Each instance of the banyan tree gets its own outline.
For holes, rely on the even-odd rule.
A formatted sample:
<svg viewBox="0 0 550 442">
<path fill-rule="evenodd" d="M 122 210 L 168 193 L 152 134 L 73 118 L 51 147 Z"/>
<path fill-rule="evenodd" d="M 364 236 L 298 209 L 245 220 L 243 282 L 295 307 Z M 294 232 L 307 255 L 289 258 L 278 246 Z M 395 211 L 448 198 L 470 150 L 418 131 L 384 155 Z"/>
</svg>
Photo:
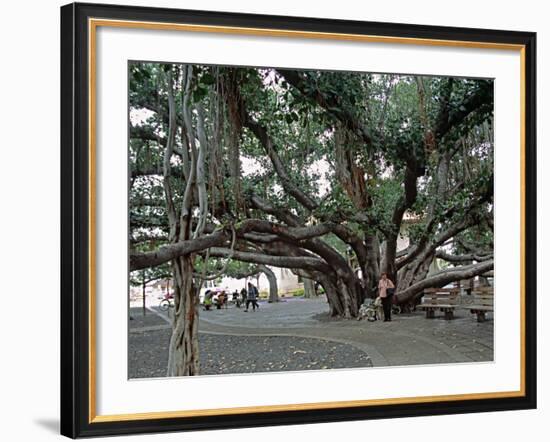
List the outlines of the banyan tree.
<svg viewBox="0 0 550 442">
<path fill-rule="evenodd" d="M 435 287 L 493 272 L 493 84 L 490 80 L 340 72 L 135 63 L 130 65 L 130 271 L 170 264 L 175 290 L 175 309 L 170 346 L 168 375 L 193 375 L 198 373 L 198 292 L 204 281 L 226 274 L 231 262 L 246 263 L 255 272 L 269 273 L 273 267 L 284 267 L 324 288 L 331 316 L 354 318 L 364 300 L 375 295 L 380 272 L 385 271 L 397 285 L 397 301 L 404 306 L 412 305 L 426 287 Z"/>
</svg>

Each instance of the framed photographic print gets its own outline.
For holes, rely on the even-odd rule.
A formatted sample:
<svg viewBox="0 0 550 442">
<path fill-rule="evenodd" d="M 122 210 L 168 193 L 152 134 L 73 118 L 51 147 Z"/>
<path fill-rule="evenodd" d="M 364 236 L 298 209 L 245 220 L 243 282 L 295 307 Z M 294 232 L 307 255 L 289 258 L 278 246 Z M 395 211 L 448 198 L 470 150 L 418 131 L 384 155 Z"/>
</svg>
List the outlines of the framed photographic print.
<svg viewBox="0 0 550 442">
<path fill-rule="evenodd" d="M 536 252 L 535 33 L 106 5 L 72 4 L 61 7 L 61 197 L 62 201 L 61 264 L 61 433 L 71 437 L 259 426 L 535 408 L 536 402 Z"/>
</svg>

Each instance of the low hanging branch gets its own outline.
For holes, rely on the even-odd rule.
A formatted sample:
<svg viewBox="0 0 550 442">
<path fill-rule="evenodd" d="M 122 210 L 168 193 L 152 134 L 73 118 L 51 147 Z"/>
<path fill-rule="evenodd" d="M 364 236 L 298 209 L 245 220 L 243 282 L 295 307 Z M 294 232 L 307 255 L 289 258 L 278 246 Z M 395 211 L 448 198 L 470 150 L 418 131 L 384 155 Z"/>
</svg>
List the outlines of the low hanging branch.
<svg viewBox="0 0 550 442">
<path fill-rule="evenodd" d="M 465 279 L 469 279 L 479 275 L 482 275 L 492 270 L 494 266 L 494 259 L 490 259 L 476 264 L 447 269 L 439 272 L 414 284 L 396 295 L 396 301 L 399 303 L 403 303 L 408 301 L 420 293 L 426 288 L 441 287 L 449 283 Z"/>
<path fill-rule="evenodd" d="M 256 264 L 260 264 L 283 268 L 301 268 L 307 270 L 314 270 L 327 273 L 331 273 L 331 268 L 322 260 L 318 258 L 302 256 L 298 257 L 292 256 L 279 256 L 267 255 L 262 253 L 242 251 L 237 250 L 233 252 L 233 258 L 237 260 Z M 228 257 L 231 253 L 231 249 L 217 247 L 213 247 L 210 251 L 211 256 L 220 257 Z"/>
<path fill-rule="evenodd" d="M 493 258 L 493 252 L 489 253 L 485 252 L 456 255 L 449 254 L 441 250 L 437 250 L 435 256 L 435 257 L 439 258 L 448 262 L 457 263 L 465 262 L 470 261 L 475 261 L 479 262 L 486 261 Z"/>
<path fill-rule="evenodd" d="M 139 270 L 144 268 L 157 266 L 163 263 L 174 259 L 180 256 L 186 255 L 204 250 L 211 247 L 222 245 L 228 240 L 228 234 L 224 231 L 220 230 L 208 235 L 203 236 L 199 238 L 181 241 L 164 246 L 155 251 L 142 253 L 130 253 L 130 271 Z"/>
<path fill-rule="evenodd" d="M 444 230 L 434 236 L 434 232 L 440 222 L 453 216 L 458 209 L 456 206 L 451 207 L 445 211 L 442 215 L 430 217 L 425 228 L 424 232 L 418 241 L 413 247 L 409 247 L 409 253 L 405 256 L 396 262 L 396 268 L 399 270 L 422 254 L 428 251 L 434 251 L 444 243 L 458 234 L 474 225 L 478 222 L 477 209 L 490 200 L 492 196 L 492 185 L 487 188 L 478 189 L 478 194 L 466 210 L 458 221 L 452 224 Z"/>
<path fill-rule="evenodd" d="M 202 251 L 212 247 L 225 245 L 231 238 L 226 228 L 197 238 L 180 241 L 166 245 L 153 252 L 135 253 L 130 253 L 130 271 L 137 270 L 148 267 L 153 267 L 181 256 Z M 320 224 L 311 226 L 295 227 L 290 227 L 263 220 L 249 219 L 239 223 L 236 227 L 230 226 L 236 238 L 251 240 L 259 235 L 277 237 L 265 242 L 272 242 L 276 239 L 293 243 L 312 241 L 332 230 L 332 224 Z M 317 243 L 317 248 L 321 246 Z"/>
</svg>

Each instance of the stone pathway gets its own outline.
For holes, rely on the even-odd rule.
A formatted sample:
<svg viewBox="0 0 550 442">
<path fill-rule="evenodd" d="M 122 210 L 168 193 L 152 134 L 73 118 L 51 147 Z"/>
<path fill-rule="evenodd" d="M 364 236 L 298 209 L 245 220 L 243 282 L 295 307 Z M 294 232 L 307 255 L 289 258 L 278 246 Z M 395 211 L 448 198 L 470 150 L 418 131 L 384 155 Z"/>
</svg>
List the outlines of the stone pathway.
<svg viewBox="0 0 550 442">
<path fill-rule="evenodd" d="M 299 298 L 293 298 L 281 303 L 260 303 L 260 310 L 246 312 L 233 306 L 227 309 L 200 312 L 201 358 L 205 361 L 215 361 L 224 355 L 224 364 L 211 362 L 208 369 L 201 367 L 203 374 L 226 372 L 234 373 L 312 369 L 316 369 L 289 352 L 291 347 L 304 338 L 311 348 L 317 348 L 314 358 L 321 367 L 335 368 L 342 367 L 405 365 L 493 361 L 493 322 L 491 314 L 486 322 L 480 324 L 468 310 L 457 309 L 454 320 L 446 321 L 441 315 L 429 320 L 420 312 L 393 316 L 393 322 L 342 320 L 332 320 L 328 318 L 326 301 L 322 298 L 307 300 Z M 164 375 L 166 356 L 161 356 L 169 338 L 169 324 L 151 311 L 142 322 L 141 311 L 132 309 L 133 319 L 130 323 L 130 372 L 136 377 Z M 337 357 L 327 364 L 322 365 L 323 355 L 328 354 L 326 345 L 336 347 Z M 147 361 L 160 359 L 162 369 L 140 369 L 152 363 Z M 251 344 L 247 346 L 234 345 L 244 340 Z M 271 359 L 263 357 L 264 353 L 275 356 Z M 252 362 L 256 364 L 254 370 L 248 369 Z M 350 355 L 366 356 L 354 359 Z M 234 349 L 224 352 L 224 348 Z"/>
</svg>

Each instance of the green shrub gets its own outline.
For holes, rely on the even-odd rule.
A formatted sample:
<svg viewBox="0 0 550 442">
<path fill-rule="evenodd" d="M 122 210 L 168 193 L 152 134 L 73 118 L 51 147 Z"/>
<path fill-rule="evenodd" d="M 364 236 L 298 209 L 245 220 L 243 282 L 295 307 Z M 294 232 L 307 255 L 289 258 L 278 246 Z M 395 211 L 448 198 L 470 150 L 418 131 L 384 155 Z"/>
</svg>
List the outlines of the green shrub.
<svg viewBox="0 0 550 442">
<path fill-rule="evenodd" d="M 292 290 L 287 294 L 289 294 L 294 297 L 297 297 L 304 296 L 304 289 L 302 288 L 298 288 L 293 290 Z"/>
<path fill-rule="evenodd" d="M 290 290 L 284 293 L 283 292 L 283 296 L 302 297 L 304 296 L 305 292 L 304 288 L 295 288 L 297 289 Z M 325 294 L 325 292 L 323 288 L 319 287 L 316 294 L 320 295 Z"/>
</svg>

